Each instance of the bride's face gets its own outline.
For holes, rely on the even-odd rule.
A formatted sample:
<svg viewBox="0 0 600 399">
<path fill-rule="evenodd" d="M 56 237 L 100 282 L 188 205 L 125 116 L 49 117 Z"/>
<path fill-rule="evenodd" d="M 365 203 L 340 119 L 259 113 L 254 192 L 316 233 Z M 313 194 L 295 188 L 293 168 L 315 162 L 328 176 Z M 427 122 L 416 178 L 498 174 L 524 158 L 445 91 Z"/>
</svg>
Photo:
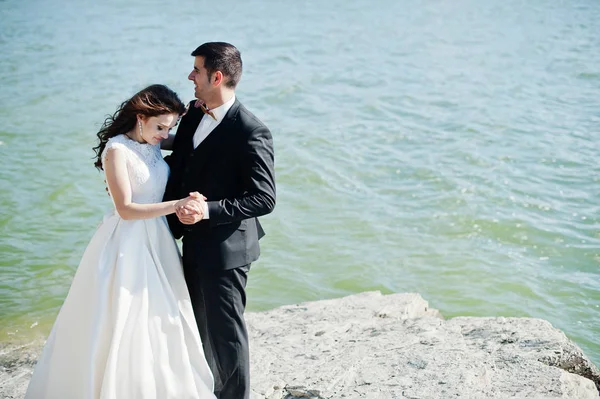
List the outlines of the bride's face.
<svg viewBox="0 0 600 399">
<path fill-rule="evenodd" d="M 146 119 L 139 118 L 142 126 L 142 137 L 144 141 L 150 144 L 155 145 L 161 142 L 162 140 L 167 138 L 171 130 L 177 123 L 179 119 L 179 115 L 175 113 L 171 114 L 165 114 L 154 117 L 150 117 Z"/>
</svg>

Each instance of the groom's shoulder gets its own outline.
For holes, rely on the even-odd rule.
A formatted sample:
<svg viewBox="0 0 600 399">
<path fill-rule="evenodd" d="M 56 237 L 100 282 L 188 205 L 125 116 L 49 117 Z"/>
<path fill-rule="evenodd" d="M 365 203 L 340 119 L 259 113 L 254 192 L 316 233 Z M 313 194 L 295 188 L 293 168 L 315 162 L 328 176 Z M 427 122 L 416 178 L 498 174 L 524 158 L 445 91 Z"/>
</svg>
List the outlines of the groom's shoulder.
<svg viewBox="0 0 600 399">
<path fill-rule="evenodd" d="M 184 114 L 182 115 L 181 120 L 186 120 L 196 113 L 200 111 L 199 109 L 194 106 L 196 101 L 192 100 L 186 105 L 185 109 L 186 109 Z"/>
<path fill-rule="evenodd" d="M 244 126 L 248 128 L 253 129 L 260 127 L 266 127 L 266 125 L 257 117 L 250 111 L 241 103 L 239 103 L 238 117 L 238 121 Z"/>
</svg>

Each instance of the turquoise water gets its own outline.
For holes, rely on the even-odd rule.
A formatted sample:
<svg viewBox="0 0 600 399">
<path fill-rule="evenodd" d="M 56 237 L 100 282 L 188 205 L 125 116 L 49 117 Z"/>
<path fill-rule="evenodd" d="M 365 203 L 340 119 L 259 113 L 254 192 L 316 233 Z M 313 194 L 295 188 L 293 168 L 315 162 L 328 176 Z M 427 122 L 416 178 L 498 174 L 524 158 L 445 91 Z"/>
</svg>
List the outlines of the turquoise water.
<svg viewBox="0 0 600 399">
<path fill-rule="evenodd" d="M 158 1 L 118 1 L 0 0 L 0 210 L 0 341 L 31 339 L 46 335 L 63 300 L 84 248 L 111 202 L 104 192 L 102 177 L 92 166 L 94 136 L 106 114 L 114 112 L 117 104 L 145 85 L 163 82 L 191 101 L 194 87 L 186 78 L 194 61 L 188 54 L 203 41 L 229 40 L 241 49 L 246 69 L 237 96 L 270 127 L 275 137 L 278 198 L 276 212 L 264 218 L 263 256 L 253 267 L 249 282 L 249 310 L 260 310 L 302 301 L 335 297 L 363 291 L 419 292 L 446 316 L 539 316 L 564 331 L 600 365 L 600 32 L 600 2 L 588 0 L 566 2 L 518 1 L 366 1 L 224 1 L 217 4 L 185 0 L 169 7 Z"/>
</svg>

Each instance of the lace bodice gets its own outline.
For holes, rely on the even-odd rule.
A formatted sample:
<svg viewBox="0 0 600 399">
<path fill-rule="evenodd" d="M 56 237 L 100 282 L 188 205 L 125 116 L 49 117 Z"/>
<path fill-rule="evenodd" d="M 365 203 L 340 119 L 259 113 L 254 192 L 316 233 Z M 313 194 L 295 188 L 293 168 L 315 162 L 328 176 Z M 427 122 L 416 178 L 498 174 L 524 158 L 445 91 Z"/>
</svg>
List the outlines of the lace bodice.
<svg viewBox="0 0 600 399">
<path fill-rule="evenodd" d="M 109 139 L 102 155 L 103 167 L 105 161 L 106 153 L 109 148 L 117 148 L 122 149 L 125 155 L 130 183 L 132 192 L 132 202 L 137 203 L 157 203 L 162 201 L 169 173 L 169 167 L 163 159 L 160 150 L 160 145 L 142 144 L 130 139 L 126 135 L 122 134 Z"/>
</svg>

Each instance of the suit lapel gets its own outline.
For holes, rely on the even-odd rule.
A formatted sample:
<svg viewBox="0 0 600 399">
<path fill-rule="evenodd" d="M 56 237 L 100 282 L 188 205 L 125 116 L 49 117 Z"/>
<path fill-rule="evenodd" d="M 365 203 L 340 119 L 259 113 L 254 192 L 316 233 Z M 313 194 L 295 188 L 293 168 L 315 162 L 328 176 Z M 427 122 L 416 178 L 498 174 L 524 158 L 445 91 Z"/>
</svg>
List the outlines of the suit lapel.
<svg viewBox="0 0 600 399">
<path fill-rule="evenodd" d="M 194 157 L 197 161 L 196 167 L 199 171 L 216 152 L 214 149 L 218 148 L 220 144 L 226 142 L 226 141 L 231 133 L 231 126 L 235 120 L 236 120 L 239 108 L 239 103 L 237 99 L 228 111 L 221 123 L 214 129 L 208 135 L 198 146 L 194 151 Z M 193 146 L 193 133 L 192 135 L 192 148 Z M 199 119 L 196 127 L 196 129 L 200 121 Z M 199 112 L 203 115 L 202 111 Z"/>
<path fill-rule="evenodd" d="M 189 106 L 188 113 L 184 116 L 184 120 L 181 121 L 182 126 L 180 128 L 177 132 L 178 135 L 181 129 L 184 133 L 183 144 L 185 148 L 185 152 L 194 151 L 193 144 L 193 137 L 204 114 L 201 109 L 195 108 L 192 102 Z M 185 130 L 182 128 L 185 121 Z"/>
</svg>

